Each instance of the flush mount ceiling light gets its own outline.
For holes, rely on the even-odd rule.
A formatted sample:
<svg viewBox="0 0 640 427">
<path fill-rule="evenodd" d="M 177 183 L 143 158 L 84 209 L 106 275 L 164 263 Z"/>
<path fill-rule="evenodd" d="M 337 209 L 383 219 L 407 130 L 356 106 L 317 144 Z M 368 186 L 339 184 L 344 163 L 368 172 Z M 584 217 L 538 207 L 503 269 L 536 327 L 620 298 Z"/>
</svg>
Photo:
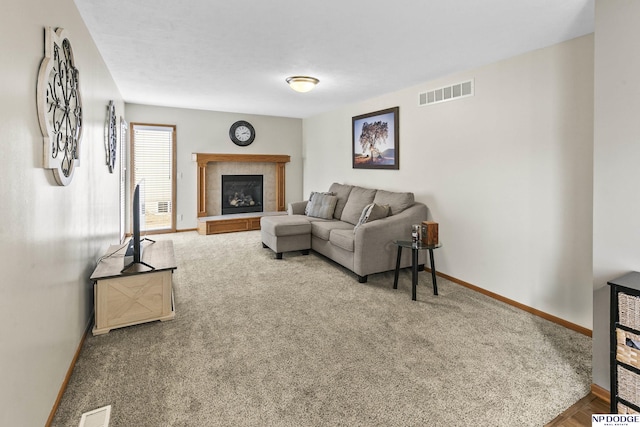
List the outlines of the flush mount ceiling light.
<svg viewBox="0 0 640 427">
<path fill-rule="evenodd" d="M 319 80 L 313 77 L 303 76 L 294 76 L 286 78 L 286 82 L 290 85 L 290 87 L 294 90 L 298 92 L 308 92 L 313 89 L 315 85 L 319 83 Z"/>
</svg>

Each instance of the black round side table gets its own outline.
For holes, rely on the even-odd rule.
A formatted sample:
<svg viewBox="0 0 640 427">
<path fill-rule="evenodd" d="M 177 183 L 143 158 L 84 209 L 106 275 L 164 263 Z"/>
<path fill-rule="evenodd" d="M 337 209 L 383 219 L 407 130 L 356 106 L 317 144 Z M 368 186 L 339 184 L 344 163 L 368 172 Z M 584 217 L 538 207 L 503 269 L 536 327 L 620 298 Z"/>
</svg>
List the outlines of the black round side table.
<svg viewBox="0 0 640 427">
<path fill-rule="evenodd" d="M 393 242 L 397 247 L 397 258 L 393 288 L 397 290 L 398 279 L 401 259 L 402 249 L 405 248 L 412 250 L 412 300 L 416 301 L 416 290 L 418 275 L 418 254 L 420 250 L 428 250 L 430 261 L 434 295 L 438 295 L 436 277 L 436 271 L 433 253 L 433 250 L 441 247 L 443 245 L 440 242 L 434 245 L 428 245 L 424 244 L 420 241 L 415 242 L 402 240 L 397 240 Z"/>
</svg>

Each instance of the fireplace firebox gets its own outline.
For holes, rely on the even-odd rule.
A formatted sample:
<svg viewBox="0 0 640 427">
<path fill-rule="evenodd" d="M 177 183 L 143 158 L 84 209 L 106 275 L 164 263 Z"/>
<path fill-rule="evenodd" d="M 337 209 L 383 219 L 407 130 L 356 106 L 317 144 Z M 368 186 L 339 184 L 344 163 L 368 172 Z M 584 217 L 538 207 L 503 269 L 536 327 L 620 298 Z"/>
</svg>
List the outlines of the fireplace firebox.
<svg viewBox="0 0 640 427">
<path fill-rule="evenodd" d="M 263 212 L 263 175 L 222 175 L 222 189 L 221 193 L 222 199 L 222 215 L 242 213 Z"/>
</svg>

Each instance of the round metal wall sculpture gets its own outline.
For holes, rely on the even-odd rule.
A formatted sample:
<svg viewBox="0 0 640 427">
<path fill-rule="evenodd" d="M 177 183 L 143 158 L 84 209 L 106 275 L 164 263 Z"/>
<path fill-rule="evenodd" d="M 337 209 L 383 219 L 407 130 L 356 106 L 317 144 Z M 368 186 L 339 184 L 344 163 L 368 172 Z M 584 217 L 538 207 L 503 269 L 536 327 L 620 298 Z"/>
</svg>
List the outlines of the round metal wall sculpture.
<svg viewBox="0 0 640 427">
<path fill-rule="evenodd" d="M 45 55 L 40 66 L 37 85 L 37 98 L 38 116 L 44 144 L 44 168 L 53 170 L 56 182 L 60 185 L 67 185 L 71 182 L 75 168 L 80 164 L 80 143 L 82 135 L 82 108 L 79 83 L 79 73 L 75 65 L 71 44 L 64 30 L 60 28 L 54 30 L 48 27 L 45 31 Z"/>
<path fill-rule="evenodd" d="M 105 139 L 106 161 L 110 173 L 113 173 L 115 167 L 117 155 L 117 122 L 114 102 L 110 101 L 107 107 L 107 119 L 105 131 Z"/>
</svg>

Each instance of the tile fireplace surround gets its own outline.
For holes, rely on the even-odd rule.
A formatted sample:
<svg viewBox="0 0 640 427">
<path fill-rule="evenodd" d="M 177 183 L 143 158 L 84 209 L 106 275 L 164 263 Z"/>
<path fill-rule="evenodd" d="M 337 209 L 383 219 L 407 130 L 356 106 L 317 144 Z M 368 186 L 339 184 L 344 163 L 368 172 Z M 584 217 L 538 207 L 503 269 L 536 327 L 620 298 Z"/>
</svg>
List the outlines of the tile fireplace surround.
<svg viewBox="0 0 640 427">
<path fill-rule="evenodd" d="M 259 218 L 263 213 L 234 215 L 221 215 L 221 209 L 220 195 L 222 174 L 260 174 L 264 176 L 264 214 L 286 210 L 285 201 L 285 166 L 290 160 L 290 155 L 233 154 L 195 153 L 191 156 L 198 166 L 197 183 L 197 202 L 198 230 L 200 234 L 212 234 L 226 232 L 259 229 Z"/>
</svg>

